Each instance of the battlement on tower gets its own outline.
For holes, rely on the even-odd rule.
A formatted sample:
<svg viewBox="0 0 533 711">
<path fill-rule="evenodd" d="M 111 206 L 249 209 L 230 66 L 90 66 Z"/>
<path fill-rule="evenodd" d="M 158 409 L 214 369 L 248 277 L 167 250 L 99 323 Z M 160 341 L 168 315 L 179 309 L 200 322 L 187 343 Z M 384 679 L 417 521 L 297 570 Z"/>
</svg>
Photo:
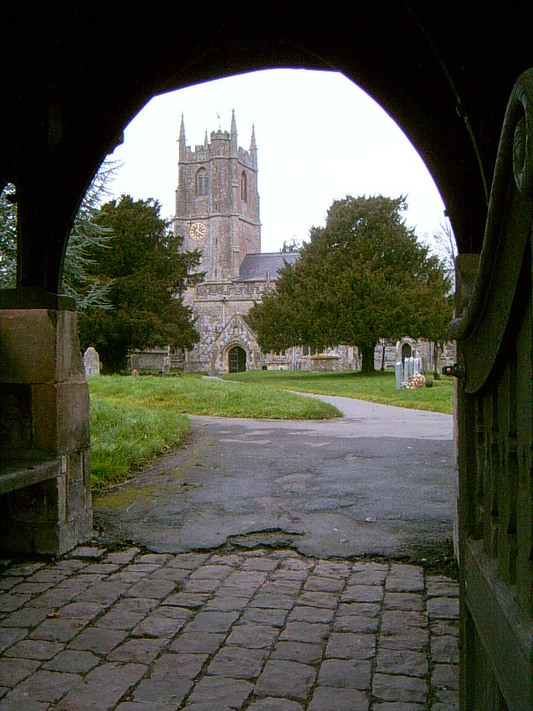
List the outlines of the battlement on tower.
<svg viewBox="0 0 533 711">
<path fill-rule="evenodd" d="M 234 112 L 232 112 L 231 131 L 219 129 L 210 132 L 210 142 L 206 131 L 203 144 L 198 144 L 193 148 L 187 144 L 186 140 L 183 116 L 180 130 L 179 143 L 179 159 L 181 163 L 192 164 L 205 163 L 218 158 L 228 158 L 235 159 L 250 170 L 257 171 L 257 149 L 255 139 L 255 131 L 253 126 L 249 151 L 238 145 L 237 132 Z"/>
<path fill-rule="evenodd" d="M 251 169 L 256 169 L 256 160 L 255 156 L 251 151 L 239 146 L 232 150 L 231 140 L 231 136 L 228 131 L 219 130 L 210 132 L 210 143 L 199 144 L 195 145 L 194 149 L 188 145 L 184 145 L 185 153 L 180 159 L 188 163 L 202 163 L 208 161 L 214 157 L 220 156 L 237 158 L 242 163 Z"/>
<path fill-rule="evenodd" d="M 230 135 L 228 131 L 224 131 L 219 129 L 218 131 L 212 131 L 211 134 L 211 141 L 213 141 L 217 139 L 225 139 L 229 140 L 230 139 Z"/>
</svg>

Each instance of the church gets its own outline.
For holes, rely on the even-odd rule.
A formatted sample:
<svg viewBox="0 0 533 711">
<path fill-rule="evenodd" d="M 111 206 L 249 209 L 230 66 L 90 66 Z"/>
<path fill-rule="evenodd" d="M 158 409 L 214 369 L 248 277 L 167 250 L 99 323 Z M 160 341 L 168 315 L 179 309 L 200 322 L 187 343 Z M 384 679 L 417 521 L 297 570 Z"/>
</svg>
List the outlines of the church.
<svg viewBox="0 0 533 711">
<path fill-rule="evenodd" d="M 285 262 L 294 262 L 298 257 L 297 253 L 261 253 L 260 198 L 258 192 L 258 154 L 255 131 L 253 126 L 248 151 L 238 145 L 236 118 L 233 110 L 230 129 L 212 131 L 208 139 L 207 130 L 203 143 L 193 148 L 186 143 L 185 121 L 182 115 L 178 144 L 178 186 L 176 192 L 176 209 L 173 227 L 175 234 L 184 237 L 184 250 L 198 249 L 201 253 L 200 271 L 205 273 L 204 281 L 186 291 L 183 301 L 193 310 L 200 339 L 195 348 L 178 357 L 172 357 L 172 364 L 188 372 L 205 372 L 213 374 L 262 369 L 298 369 L 316 371 L 359 370 L 360 364 L 357 348 L 342 345 L 319 353 L 306 346 L 298 346 L 276 353 L 263 353 L 245 317 L 255 302 L 261 300 L 264 290 L 272 287 Z M 396 361 L 407 355 L 417 355 L 427 361 L 431 359 L 429 344 L 406 339 L 399 343 L 381 343 L 376 350 L 375 368 L 393 368 Z"/>
</svg>

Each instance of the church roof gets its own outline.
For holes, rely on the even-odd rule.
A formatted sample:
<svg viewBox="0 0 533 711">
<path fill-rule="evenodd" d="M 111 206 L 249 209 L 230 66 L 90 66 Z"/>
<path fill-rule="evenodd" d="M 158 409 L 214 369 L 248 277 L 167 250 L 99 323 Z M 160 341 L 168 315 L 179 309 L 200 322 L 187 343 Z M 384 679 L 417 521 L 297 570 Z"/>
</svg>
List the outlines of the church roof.
<svg viewBox="0 0 533 711">
<path fill-rule="evenodd" d="M 240 282 L 245 281 L 259 281 L 276 280 L 278 275 L 278 271 L 284 267 L 285 262 L 294 263 L 299 257 L 298 252 L 289 252 L 285 253 L 279 252 L 274 253 L 250 253 L 246 254 L 240 266 L 239 275 L 234 281 Z"/>
</svg>

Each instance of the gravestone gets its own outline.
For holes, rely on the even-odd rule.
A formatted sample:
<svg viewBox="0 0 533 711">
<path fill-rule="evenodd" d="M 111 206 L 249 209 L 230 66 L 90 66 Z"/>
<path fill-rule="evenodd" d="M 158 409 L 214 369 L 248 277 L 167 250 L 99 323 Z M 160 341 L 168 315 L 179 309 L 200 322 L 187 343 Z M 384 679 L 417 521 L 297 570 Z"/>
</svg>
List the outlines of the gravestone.
<svg viewBox="0 0 533 711">
<path fill-rule="evenodd" d="M 163 359 L 163 363 L 162 372 L 165 375 L 169 375 L 170 372 L 171 360 L 169 356 L 165 356 Z"/>
<path fill-rule="evenodd" d="M 403 363 L 403 380 L 409 380 L 415 373 L 415 360 L 412 356 L 411 358 L 406 358 Z"/>
<path fill-rule="evenodd" d="M 93 346 L 88 347 L 83 356 L 83 363 L 86 377 L 88 377 L 100 374 L 100 361 L 98 353 Z"/>
<path fill-rule="evenodd" d="M 403 363 L 398 361 L 395 365 L 396 388 L 397 389 L 401 389 L 401 386 L 403 378 Z"/>
</svg>

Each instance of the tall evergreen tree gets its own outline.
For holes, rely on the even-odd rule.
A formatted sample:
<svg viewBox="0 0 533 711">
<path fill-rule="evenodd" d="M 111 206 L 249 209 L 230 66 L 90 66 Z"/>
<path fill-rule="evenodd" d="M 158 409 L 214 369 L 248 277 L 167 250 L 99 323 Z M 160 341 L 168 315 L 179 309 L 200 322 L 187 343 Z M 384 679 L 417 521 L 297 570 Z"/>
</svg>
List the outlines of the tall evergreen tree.
<svg viewBox="0 0 533 711">
<path fill-rule="evenodd" d="M 89 309 L 106 309 L 111 307 L 108 295 L 111 283 L 100 278 L 98 274 L 94 274 L 92 268 L 94 261 L 92 256 L 96 249 L 108 248 L 114 235 L 110 228 L 100 225 L 96 221 L 100 206 L 109 195 L 108 185 L 116 173 L 117 165 L 111 161 L 106 161 L 102 165 L 91 183 L 78 211 L 69 239 L 64 263 L 62 289 L 64 293 L 75 298 L 78 313 L 82 313 Z"/>
<path fill-rule="evenodd" d="M 169 223 L 160 217 L 160 204 L 152 199 L 134 201 L 132 197 L 123 195 L 120 199 L 111 201 L 103 205 L 95 219 L 96 225 L 112 230 L 113 238 L 109 245 L 94 247 L 91 257 L 94 261 L 90 269 L 93 276 L 99 278 L 103 284 L 109 283 L 107 295 L 112 308 L 105 310 L 92 308 L 79 318 L 81 348 L 92 345 L 99 351 L 105 371 L 116 372 L 123 368 L 128 350 L 168 345 L 175 347 L 191 348 L 198 339 L 190 309 L 183 304 L 183 294 L 186 287 L 198 282 L 202 275 L 193 273 L 199 263 L 199 252 L 182 252 L 183 238 L 174 236 L 169 227 Z"/>
<path fill-rule="evenodd" d="M 437 257 L 430 254 L 428 248 L 418 242 L 413 230 L 406 227 L 402 214 L 406 207 L 405 198 L 392 199 L 382 196 L 347 198 L 334 201 L 328 212 L 325 227 L 313 227 L 310 232 L 310 241 L 302 247 L 299 260 L 292 265 L 286 265 L 274 290 L 265 295 L 261 303 L 255 305 L 249 315 L 251 323 L 257 332 L 260 345 L 264 350 L 277 350 L 300 344 L 320 348 L 342 344 L 357 346 L 362 356 L 362 368 L 366 373 L 374 370 L 374 349 L 380 338 L 397 340 L 407 335 L 435 339 L 445 337 L 445 325 L 451 316 L 451 308 L 446 298 L 450 285 L 445 268 Z"/>
</svg>

